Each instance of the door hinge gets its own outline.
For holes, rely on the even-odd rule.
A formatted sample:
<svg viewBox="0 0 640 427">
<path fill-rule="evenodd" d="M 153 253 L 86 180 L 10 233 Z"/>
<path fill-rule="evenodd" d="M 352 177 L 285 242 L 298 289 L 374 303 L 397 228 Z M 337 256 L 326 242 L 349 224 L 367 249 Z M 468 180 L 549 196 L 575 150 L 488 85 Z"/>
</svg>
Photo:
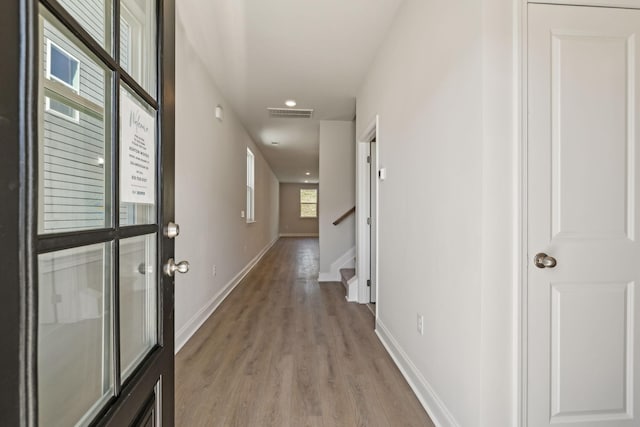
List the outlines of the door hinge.
<svg viewBox="0 0 640 427">
<path fill-rule="evenodd" d="M 367 280 L 367 286 L 370 287 L 371 287 L 371 280 Z"/>
<path fill-rule="evenodd" d="M 371 225 L 371 218 L 369 218 L 371 217 L 367 218 L 367 225 Z"/>
<path fill-rule="evenodd" d="M 371 156 L 367 156 L 367 163 L 369 163 L 370 165 L 371 161 Z"/>
</svg>

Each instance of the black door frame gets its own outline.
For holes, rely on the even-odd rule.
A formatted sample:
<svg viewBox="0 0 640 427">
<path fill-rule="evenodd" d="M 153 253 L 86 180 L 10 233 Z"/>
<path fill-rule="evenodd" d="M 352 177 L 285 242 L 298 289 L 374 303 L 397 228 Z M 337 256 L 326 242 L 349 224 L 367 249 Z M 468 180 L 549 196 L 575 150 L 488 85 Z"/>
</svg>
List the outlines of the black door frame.
<svg viewBox="0 0 640 427">
<path fill-rule="evenodd" d="M 175 0 L 157 0 L 158 84 L 158 100 L 153 100 L 117 63 L 119 43 L 115 43 L 113 57 L 105 52 L 89 35 L 71 15 L 54 0 L 6 0 L 0 7 L 0 44 L 5 58 L 0 63 L 0 133 L 3 151 L 0 157 L 0 184 L 2 203 L 0 211 L 0 252 L 4 265 L 0 272 L 0 410 L 3 425 L 22 426 L 37 426 L 37 253 L 96 241 L 156 232 L 158 236 L 158 267 L 174 255 L 174 242 L 163 235 L 163 225 L 174 219 L 175 95 Z M 73 233 L 51 237 L 37 237 L 37 147 L 38 83 L 37 60 L 39 37 L 37 26 L 38 9 L 40 2 L 113 71 L 118 71 L 122 80 L 138 95 L 158 111 L 159 161 L 157 176 L 157 200 L 158 212 L 156 225 Z M 118 397 L 112 399 L 97 420 L 95 425 L 114 426 L 130 425 L 144 406 L 158 379 L 162 377 L 162 416 L 163 426 L 174 426 L 174 279 L 163 276 L 158 294 L 159 322 L 159 344 L 147 357 L 128 381 L 116 392 Z M 117 144 L 113 144 L 113 170 L 117 170 Z M 112 115 L 112 132 L 118 133 L 118 116 Z M 114 105 L 119 102 L 118 86 L 114 78 Z M 113 33 L 119 34 L 119 19 L 113 18 Z M 120 0 L 114 0 L 114 17 L 118 16 Z M 118 191 L 117 174 L 112 189 Z"/>
<path fill-rule="evenodd" d="M 32 327 L 33 318 L 28 314 L 33 303 L 32 289 L 34 266 L 34 233 L 32 229 L 33 206 L 31 202 L 33 185 L 32 160 L 29 145 L 34 139 L 33 106 L 29 94 L 33 92 L 32 70 L 34 53 L 30 42 L 33 23 L 28 20 L 33 13 L 31 0 L 3 1 L 0 7 L 0 42 L 5 58 L 0 64 L 0 137 L 3 149 L 0 158 L 0 187 L 2 191 L 2 207 L 0 211 L 0 255 L 6 265 L 0 271 L 0 388 L 0 413 L 5 424 L 20 427 L 34 425 L 34 401 L 30 399 L 35 383 L 34 367 L 35 355 Z"/>
</svg>

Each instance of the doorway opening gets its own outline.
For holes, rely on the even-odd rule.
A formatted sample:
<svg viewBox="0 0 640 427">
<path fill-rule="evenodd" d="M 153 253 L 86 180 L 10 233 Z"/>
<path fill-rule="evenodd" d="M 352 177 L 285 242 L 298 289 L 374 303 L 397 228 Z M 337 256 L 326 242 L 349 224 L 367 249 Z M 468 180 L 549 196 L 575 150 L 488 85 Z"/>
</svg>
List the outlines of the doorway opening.
<svg viewBox="0 0 640 427">
<path fill-rule="evenodd" d="M 368 218 L 369 232 L 369 276 L 367 284 L 370 288 L 369 297 L 369 303 L 375 304 L 377 299 L 377 221 L 377 205 L 378 179 L 377 156 L 377 141 L 375 135 L 369 143 L 369 154 L 367 159 L 369 166 L 369 178 L 368 182 L 369 196 L 369 214 Z"/>
<path fill-rule="evenodd" d="M 357 223 L 356 227 L 357 243 L 357 252 L 356 273 L 359 278 L 358 302 L 369 304 L 372 311 L 377 312 L 374 308 L 378 300 L 379 243 L 378 233 L 379 227 L 379 183 L 379 150 L 378 117 L 376 116 L 359 139 L 357 145 Z"/>
</svg>

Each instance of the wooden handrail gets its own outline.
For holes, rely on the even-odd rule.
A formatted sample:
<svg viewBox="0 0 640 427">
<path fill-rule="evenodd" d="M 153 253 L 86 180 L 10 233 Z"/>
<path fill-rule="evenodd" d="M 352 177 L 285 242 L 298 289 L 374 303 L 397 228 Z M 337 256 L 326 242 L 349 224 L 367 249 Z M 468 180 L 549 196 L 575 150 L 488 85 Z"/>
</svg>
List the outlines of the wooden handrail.
<svg viewBox="0 0 640 427">
<path fill-rule="evenodd" d="M 355 205 L 354 207 L 350 209 L 341 216 L 336 220 L 333 223 L 334 227 L 338 225 L 357 210 L 356 209 Z"/>
</svg>

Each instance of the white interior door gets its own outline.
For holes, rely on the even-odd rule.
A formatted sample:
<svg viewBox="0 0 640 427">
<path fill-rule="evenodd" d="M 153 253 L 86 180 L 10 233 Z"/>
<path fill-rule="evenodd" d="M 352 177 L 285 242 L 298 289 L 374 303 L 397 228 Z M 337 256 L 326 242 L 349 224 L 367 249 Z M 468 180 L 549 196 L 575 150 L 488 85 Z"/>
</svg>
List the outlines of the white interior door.
<svg viewBox="0 0 640 427">
<path fill-rule="evenodd" d="M 528 77 L 528 410 L 528 426 L 622 427 L 640 426 L 640 372 L 638 347 L 640 328 L 638 323 L 640 255 L 638 201 L 640 197 L 637 171 L 640 155 L 638 122 L 640 77 L 640 11 L 632 10 L 535 4 L 529 6 Z M 545 253 L 557 260 L 555 268 L 537 268 L 532 261 L 537 253 Z"/>
</svg>

